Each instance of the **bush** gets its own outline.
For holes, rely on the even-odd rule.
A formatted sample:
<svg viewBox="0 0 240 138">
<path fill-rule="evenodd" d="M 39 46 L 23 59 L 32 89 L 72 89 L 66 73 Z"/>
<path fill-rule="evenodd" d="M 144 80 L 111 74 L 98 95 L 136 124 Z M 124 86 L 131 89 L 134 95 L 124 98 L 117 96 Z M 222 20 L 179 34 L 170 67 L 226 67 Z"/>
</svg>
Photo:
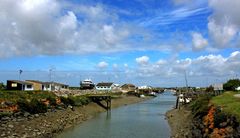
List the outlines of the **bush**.
<svg viewBox="0 0 240 138">
<path fill-rule="evenodd" d="M 56 106 L 57 105 L 55 97 L 52 97 L 50 96 L 46 99 L 49 100 L 49 104 L 53 106 Z"/>
<path fill-rule="evenodd" d="M 40 113 L 44 113 L 47 112 L 47 106 L 43 103 L 37 100 L 38 99 L 32 99 L 30 102 L 26 101 L 28 100 L 22 99 L 17 102 L 17 103 L 20 109 L 20 110 L 28 112 L 32 114 Z"/>
<path fill-rule="evenodd" d="M 194 117 L 198 117 L 202 118 L 203 116 L 207 115 L 209 108 L 209 106 L 208 105 L 211 98 L 212 97 L 208 95 L 204 95 L 202 96 L 197 98 L 195 101 L 191 102 L 190 107 L 193 113 Z"/>
<path fill-rule="evenodd" d="M 68 106 L 69 105 L 74 105 L 74 102 L 72 98 L 60 97 L 61 101 L 63 104 Z"/>
<path fill-rule="evenodd" d="M 89 103 L 90 103 L 91 100 L 85 96 L 77 96 L 75 97 L 69 97 L 69 99 L 70 99 L 75 103 L 72 105 L 76 106 L 78 106 L 87 105 Z"/>
</svg>

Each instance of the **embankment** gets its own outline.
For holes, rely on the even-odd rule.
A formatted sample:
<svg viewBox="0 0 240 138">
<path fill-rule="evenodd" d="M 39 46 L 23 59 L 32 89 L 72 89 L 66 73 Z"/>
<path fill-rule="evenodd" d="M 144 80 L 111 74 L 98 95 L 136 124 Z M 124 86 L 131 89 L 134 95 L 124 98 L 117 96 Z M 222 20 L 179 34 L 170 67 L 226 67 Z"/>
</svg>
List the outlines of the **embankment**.
<svg viewBox="0 0 240 138">
<path fill-rule="evenodd" d="M 167 112 L 166 116 L 168 120 L 169 124 L 171 128 L 171 134 L 173 138 L 193 138 L 197 137 L 210 138 L 236 138 L 240 137 L 240 129 L 238 120 L 239 120 L 233 112 L 226 112 L 227 104 L 222 104 L 224 105 L 219 106 L 219 104 L 213 103 L 214 99 L 219 101 L 219 99 L 224 101 L 227 100 L 225 95 L 229 94 L 227 93 L 216 97 L 214 97 L 207 95 L 202 96 L 198 98 L 190 104 L 183 106 L 179 109 L 173 109 Z M 230 98 L 233 99 L 231 106 L 237 102 L 240 102 L 236 99 Z M 230 100 L 227 101 L 230 102 Z"/>
<path fill-rule="evenodd" d="M 74 111 L 70 109 L 56 110 L 52 112 L 43 113 L 34 115 L 26 114 L 17 117 L 15 116 L 8 117 L 1 120 L 0 135 L 0 137 L 22 137 L 20 138 L 27 137 L 53 137 L 64 130 L 75 125 L 77 125 L 93 117 L 98 113 L 106 111 L 106 110 L 96 104 L 91 102 L 91 103 L 85 106 L 80 107 L 76 107 L 75 106 Z M 133 96 L 122 96 L 119 98 L 113 99 L 112 102 L 112 108 L 115 108 L 121 106 L 135 103 L 143 101 L 152 98 L 150 97 L 140 98 Z"/>
</svg>

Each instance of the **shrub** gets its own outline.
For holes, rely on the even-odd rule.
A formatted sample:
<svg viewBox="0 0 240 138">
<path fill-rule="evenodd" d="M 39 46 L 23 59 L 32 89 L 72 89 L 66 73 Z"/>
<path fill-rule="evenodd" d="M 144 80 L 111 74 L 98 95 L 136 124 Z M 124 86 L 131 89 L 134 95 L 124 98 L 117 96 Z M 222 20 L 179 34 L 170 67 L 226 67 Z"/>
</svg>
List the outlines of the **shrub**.
<svg viewBox="0 0 240 138">
<path fill-rule="evenodd" d="M 32 114 L 40 113 L 44 113 L 47 112 L 47 106 L 43 103 L 37 100 L 38 99 L 32 99 L 29 103 L 28 101 L 24 99 L 20 99 L 17 103 L 20 109 L 20 110 L 28 112 Z"/>
<path fill-rule="evenodd" d="M 52 97 L 50 96 L 46 99 L 49 100 L 50 105 L 55 106 L 57 105 L 55 97 Z"/>
<path fill-rule="evenodd" d="M 74 105 L 74 100 L 72 98 L 60 97 L 61 101 L 64 105 Z"/>
<path fill-rule="evenodd" d="M 71 105 L 78 106 L 87 105 L 91 100 L 85 96 L 77 96 L 75 97 L 69 97 L 69 100 L 70 98 L 73 102 L 73 104 Z"/>
<path fill-rule="evenodd" d="M 191 102 L 190 107 L 193 113 L 194 117 L 202 117 L 206 115 L 207 115 L 209 108 L 208 103 L 209 105 L 209 101 L 211 98 L 212 97 L 208 95 L 204 95 L 202 96 L 197 98 L 195 101 Z"/>
</svg>

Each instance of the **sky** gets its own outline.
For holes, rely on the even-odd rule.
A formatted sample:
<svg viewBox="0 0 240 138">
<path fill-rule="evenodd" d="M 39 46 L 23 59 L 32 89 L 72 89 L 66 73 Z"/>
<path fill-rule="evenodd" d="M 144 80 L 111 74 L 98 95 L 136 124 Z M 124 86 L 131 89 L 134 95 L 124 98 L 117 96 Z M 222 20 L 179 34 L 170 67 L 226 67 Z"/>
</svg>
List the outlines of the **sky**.
<svg viewBox="0 0 240 138">
<path fill-rule="evenodd" d="M 146 85 L 163 87 L 186 86 L 185 75 L 189 86 L 208 86 L 215 83 L 221 83 L 233 78 L 239 78 L 240 74 L 240 15 L 240 0 L 187 0 L 17 0 L 0 0 L 0 82 L 5 82 L 9 79 L 17 79 L 26 80 L 33 79 L 45 81 L 55 81 L 64 83 L 74 86 L 78 86 L 80 81 L 88 78 L 92 79 L 95 83 L 99 82 L 132 83 L 138 85 Z M 23 71 L 19 76 L 19 70 Z"/>
</svg>

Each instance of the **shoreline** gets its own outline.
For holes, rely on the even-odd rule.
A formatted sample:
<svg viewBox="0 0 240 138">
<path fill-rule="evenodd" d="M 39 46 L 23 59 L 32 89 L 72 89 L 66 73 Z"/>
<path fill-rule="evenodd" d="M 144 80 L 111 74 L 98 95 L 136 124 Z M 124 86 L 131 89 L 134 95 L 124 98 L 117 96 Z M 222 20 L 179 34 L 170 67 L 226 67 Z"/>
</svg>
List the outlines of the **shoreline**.
<svg viewBox="0 0 240 138">
<path fill-rule="evenodd" d="M 27 137 L 31 137 L 46 138 L 55 137 L 62 132 L 68 129 L 77 125 L 79 125 L 83 122 L 88 120 L 92 118 L 98 114 L 102 112 L 103 112 L 107 111 L 95 103 L 92 102 L 87 105 L 79 107 L 74 107 L 74 111 L 69 108 L 61 110 L 57 110 L 54 112 L 50 112 L 32 115 L 28 114 L 29 115 L 23 115 L 26 117 L 22 118 L 17 117 L 12 119 L 10 120 L 12 121 L 2 122 L 1 121 L 0 133 L 0 137 L 20 137 L 22 138 Z M 112 99 L 112 108 L 116 108 L 118 107 L 136 103 L 151 99 L 153 97 L 138 98 L 140 97 L 132 96 L 128 96 L 124 95 L 120 97 L 115 99 Z"/>
<path fill-rule="evenodd" d="M 171 138 L 188 138 L 191 133 L 191 125 L 192 119 L 191 112 L 184 108 L 186 107 L 182 107 L 179 109 L 175 109 L 175 108 L 170 110 L 166 112 L 166 118 L 168 122 L 170 129 Z"/>
</svg>

